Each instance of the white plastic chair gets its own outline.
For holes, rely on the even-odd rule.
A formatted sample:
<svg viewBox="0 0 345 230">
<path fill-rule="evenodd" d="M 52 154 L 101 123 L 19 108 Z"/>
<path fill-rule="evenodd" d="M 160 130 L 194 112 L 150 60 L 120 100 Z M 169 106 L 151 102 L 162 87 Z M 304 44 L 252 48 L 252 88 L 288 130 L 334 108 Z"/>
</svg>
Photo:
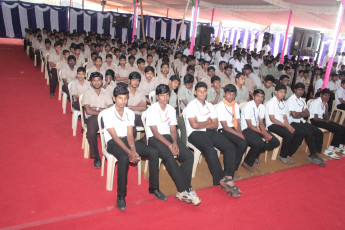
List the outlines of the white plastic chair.
<svg viewBox="0 0 345 230">
<path fill-rule="evenodd" d="M 98 118 L 98 123 L 101 140 L 102 156 L 101 176 L 104 176 L 104 169 L 105 157 L 107 160 L 107 175 L 106 186 L 106 190 L 111 191 L 112 191 L 113 187 L 114 176 L 115 170 L 115 165 L 117 161 L 117 160 L 113 155 L 108 153 L 106 144 L 104 136 L 104 129 L 101 124 L 101 122 L 105 110 L 104 110 L 99 113 L 97 120 Z M 142 184 L 141 183 L 141 159 L 138 163 L 138 185 Z"/>
<path fill-rule="evenodd" d="M 43 55 L 41 49 L 40 51 L 41 65 L 41 73 L 45 72 L 44 71 L 44 66 L 45 64 Z"/>
<path fill-rule="evenodd" d="M 83 132 L 82 143 L 82 149 L 84 149 L 84 158 L 89 158 L 89 145 L 88 141 L 86 137 L 87 130 L 87 126 L 84 121 L 84 110 L 81 102 L 82 102 L 83 95 L 80 95 L 79 98 L 80 113 L 81 119 L 82 128 Z"/>
<path fill-rule="evenodd" d="M 49 62 L 48 64 L 49 53 L 47 53 L 45 57 L 45 61 L 43 62 L 45 62 L 44 67 L 45 65 L 45 78 L 47 81 L 47 85 L 49 85 L 49 75 L 48 66 Z"/>
<path fill-rule="evenodd" d="M 146 111 L 144 111 L 141 116 L 142 122 L 144 126 L 143 128 L 144 128 L 145 133 L 147 133 L 147 129 L 148 127 L 146 125 Z M 148 158 L 145 163 L 144 173 L 146 173 L 148 168 Z M 161 161 L 162 161 L 160 157 L 159 159 L 159 167 L 160 169 Z M 146 134 L 146 142 L 148 145 L 148 137 Z"/>
<path fill-rule="evenodd" d="M 72 104 L 73 100 L 73 95 L 70 93 L 70 97 L 72 117 L 72 124 L 73 136 L 76 136 L 77 129 L 78 123 L 78 118 L 80 114 L 81 116 L 81 112 L 73 108 Z M 69 92 L 70 92 L 71 84 L 72 83 L 69 83 L 68 88 Z"/>
<path fill-rule="evenodd" d="M 330 114 L 330 119 L 332 119 L 334 113 L 335 115 L 335 117 L 333 121 L 336 123 L 340 124 L 341 126 L 344 122 L 345 118 L 345 111 L 337 108 L 335 99 L 333 102 L 331 116 Z"/>
<path fill-rule="evenodd" d="M 59 70 L 57 69 L 58 83 L 59 84 L 58 87 L 59 88 L 58 93 L 58 100 L 61 101 L 62 95 L 62 88 L 63 82 L 61 77 L 62 71 L 63 70 Z M 58 63 L 56 67 L 57 68 L 58 68 Z"/>
<path fill-rule="evenodd" d="M 155 92 L 156 91 L 151 91 L 149 94 L 149 100 L 151 104 L 152 105 L 155 101 L 155 95 L 156 97 Z"/>
<path fill-rule="evenodd" d="M 67 113 L 66 112 L 67 103 L 67 99 L 68 95 L 64 92 L 62 90 L 62 104 L 63 114 Z M 68 90 L 70 89 L 70 85 L 71 81 L 68 85 Z M 62 83 L 63 85 L 63 82 Z M 72 106 L 72 103 L 71 104 Z"/>
</svg>

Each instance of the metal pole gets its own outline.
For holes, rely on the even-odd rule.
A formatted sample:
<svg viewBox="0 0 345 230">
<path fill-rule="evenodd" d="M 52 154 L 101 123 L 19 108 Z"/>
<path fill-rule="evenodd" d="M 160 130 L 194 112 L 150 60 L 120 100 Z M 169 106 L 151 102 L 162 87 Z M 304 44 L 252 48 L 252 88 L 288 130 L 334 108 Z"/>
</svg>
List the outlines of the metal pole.
<svg viewBox="0 0 345 230">
<path fill-rule="evenodd" d="M 213 25 L 214 13 L 215 9 L 214 7 L 212 10 L 211 23 L 211 28 Z"/>
<path fill-rule="evenodd" d="M 192 36 L 190 48 L 190 55 L 193 55 L 193 51 L 195 42 L 195 35 L 197 22 L 198 6 L 198 0 L 195 0 L 194 12 L 193 27 Z M 183 26 L 182 24 L 181 26 Z"/>
<path fill-rule="evenodd" d="M 141 15 L 141 19 L 142 31 L 142 36 L 143 42 L 146 42 L 145 32 L 144 21 L 145 23 L 143 13 L 143 8 L 142 1 L 144 0 L 140 0 Z"/>
<path fill-rule="evenodd" d="M 342 21 L 344 14 L 344 10 L 345 0 L 342 0 L 342 2 L 339 7 L 338 16 L 335 29 L 334 31 L 335 37 L 333 49 L 331 54 L 331 58 L 329 59 L 328 63 L 324 80 L 323 84 L 322 89 L 327 88 L 330 74 L 334 58 L 337 47 L 338 40 L 341 29 Z"/>
<path fill-rule="evenodd" d="M 181 24 L 180 28 L 176 41 L 173 53 L 173 56 L 175 56 L 176 50 L 179 43 L 180 36 L 181 34 L 185 19 L 187 12 L 189 6 L 190 0 L 187 0 L 187 3 L 184 14 Z"/>
<path fill-rule="evenodd" d="M 292 14 L 292 10 L 290 10 L 288 21 L 286 32 L 284 40 L 283 50 L 282 51 L 280 64 L 283 64 L 284 62 L 285 49 L 288 37 L 288 33 L 291 20 Z"/>
<path fill-rule="evenodd" d="M 167 8 L 166 18 L 167 16 L 168 18 L 169 12 L 169 8 Z"/>
<path fill-rule="evenodd" d="M 82 0 L 82 9 L 84 9 L 84 0 Z"/>
<path fill-rule="evenodd" d="M 135 30 L 136 24 L 137 10 L 137 0 L 135 0 L 134 9 L 134 13 L 133 17 L 134 15 L 133 22 L 132 37 L 132 44 L 134 41 Z"/>
</svg>

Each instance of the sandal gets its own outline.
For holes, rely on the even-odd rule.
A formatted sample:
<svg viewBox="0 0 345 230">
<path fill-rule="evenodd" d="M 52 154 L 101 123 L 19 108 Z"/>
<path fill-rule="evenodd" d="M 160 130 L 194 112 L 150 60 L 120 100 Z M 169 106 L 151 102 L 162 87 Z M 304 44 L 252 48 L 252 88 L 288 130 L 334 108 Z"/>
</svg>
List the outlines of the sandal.
<svg viewBox="0 0 345 230">
<path fill-rule="evenodd" d="M 224 177 L 220 182 L 221 187 L 226 193 L 227 191 L 227 194 L 233 197 L 240 197 L 241 193 L 241 192 L 237 186 L 236 185 L 232 186 L 231 186 L 227 183 L 232 181 L 234 180 L 227 177 Z"/>
<path fill-rule="evenodd" d="M 255 164 L 256 166 L 260 166 L 260 164 L 259 159 L 255 159 L 254 165 Z"/>
<path fill-rule="evenodd" d="M 253 168 L 248 165 L 244 162 L 244 163 L 241 164 L 241 166 L 247 170 L 250 174 L 254 174 L 255 172 Z"/>
</svg>

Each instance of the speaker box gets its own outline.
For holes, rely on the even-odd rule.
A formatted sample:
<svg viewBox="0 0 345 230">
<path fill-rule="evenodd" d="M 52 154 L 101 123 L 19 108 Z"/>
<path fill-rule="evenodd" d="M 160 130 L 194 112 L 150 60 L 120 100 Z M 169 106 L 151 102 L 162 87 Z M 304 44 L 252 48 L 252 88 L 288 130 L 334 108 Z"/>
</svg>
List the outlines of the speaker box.
<svg viewBox="0 0 345 230">
<path fill-rule="evenodd" d="M 266 32 L 265 31 L 263 40 L 269 42 L 267 43 L 271 44 L 273 40 L 273 34 Z"/>
<path fill-rule="evenodd" d="M 119 16 L 115 16 L 113 17 L 113 21 L 112 25 L 113 27 L 124 28 L 130 28 L 129 19 L 128 17 Z"/>
<path fill-rule="evenodd" d="M 110 28 L 110 18 L 109 17 L 107 18 L 103 18 L 103 24 L 102 29 L 107 30 L 111 29 Z"/>
<path fill-rule="evenodd" d="M 289 51 L 289 55 L 293 55 L 297 56 L 298 55 L 298 51 L 300 51 L 300 56 L 314 56 L 317 51 L 319 43 L 321 39 L 321 35 L 320 31 L 312 30 L 296 27 L 294 27 L 293 36 L 291 42 Z"/>
<path fill-rule="evenodd" d="M 195 45 L 198 46 L 206 46 L 210 45 L 211 34 L 214 34 L 214 28 L 212 27 L 207 26 L 203 26 L 199 25 L 197 28 L 196 36 L 195 41 Z"/>
</svg>

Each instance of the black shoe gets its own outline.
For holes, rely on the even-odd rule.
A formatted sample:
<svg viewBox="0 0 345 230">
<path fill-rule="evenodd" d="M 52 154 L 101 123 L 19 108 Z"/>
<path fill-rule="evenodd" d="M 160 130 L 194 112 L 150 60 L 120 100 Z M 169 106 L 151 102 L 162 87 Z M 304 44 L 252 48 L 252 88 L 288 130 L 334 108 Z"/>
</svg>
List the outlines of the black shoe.
<svg viewBox="0 0 345 230">
<path fill-rule="evenodd" d="M 150 195 L 151 194 L 154 194 L 156 198 L 160 200 L 165 201 L 168 199 L 159 189 L 154 189 L 156 190 L 151 191 L 153 190 L 149 190 Z"/>
<path fill-rule="evenodd" d="M 101 161 L 99 156 L 96 156 L 94 159 L 94 167 L 97 168 L 101 168 Z"/>
<path fill-rule="evenodd" d="M 118 195 L 117 199 L 116 206 L 119 210 L 123 211 L 126 210 L 126 204 L 125 197 L 119 197 Z"/>
<path fill-rule="evenodd" d="M 54 93 L 50 93 L 50 97 L 54 98 Z"/>
</svg>

